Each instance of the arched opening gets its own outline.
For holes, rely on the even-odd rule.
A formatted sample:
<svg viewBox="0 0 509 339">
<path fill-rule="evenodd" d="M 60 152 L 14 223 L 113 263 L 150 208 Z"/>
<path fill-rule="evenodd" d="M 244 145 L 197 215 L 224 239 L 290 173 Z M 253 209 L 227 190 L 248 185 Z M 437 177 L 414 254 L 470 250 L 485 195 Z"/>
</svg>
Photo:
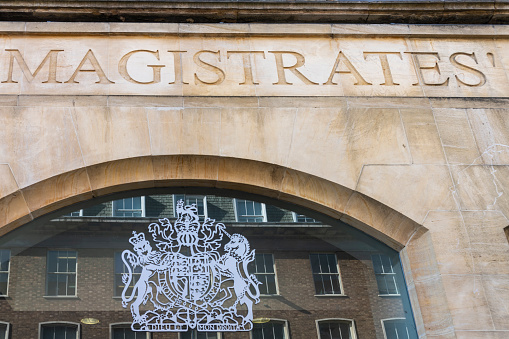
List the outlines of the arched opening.
<svg viewBox="0 0 509 339">
<path fill-rule="evenodd" d="M 116 333 L 127 338 L 171 338 L 282 339 L 389 338 L 382 319 L 400 319 L 399 329 L 404 327 L 407 338 L 418 338 L 398 252 L 380 241 L 335 217 L 273 197 L 224 188 L 196 187 L 147 188 L 112 193 L 51 212 L 14 230 L 0 238 L 0 251 L 7 283 L 6 294 L 0 302 L 0 313 L 15 337 L 34 337 L 37 323 L 53 322 L 82 323 L 77 334 L 84 338 L 106 338 Z M 131 323 L 111 332 L 112 325 L 120 323 Z"/>
</svg>

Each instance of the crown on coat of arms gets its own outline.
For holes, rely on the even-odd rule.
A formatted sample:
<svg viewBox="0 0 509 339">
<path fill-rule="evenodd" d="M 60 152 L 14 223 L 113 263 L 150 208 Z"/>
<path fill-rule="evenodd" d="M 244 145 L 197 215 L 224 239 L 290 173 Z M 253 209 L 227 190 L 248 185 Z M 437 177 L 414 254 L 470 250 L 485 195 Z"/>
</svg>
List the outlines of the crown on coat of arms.
<svg viewBox="0 0 509 339">
<path fill-rule="evenodd" d="M 144 233 L 139 233 L 138 235 L 136 231 L 133 231 L 133 235 L 129 240 L 130 243 L 134 246 L 141 243 L 146 242 L 145 235 Z"/>
</svg>

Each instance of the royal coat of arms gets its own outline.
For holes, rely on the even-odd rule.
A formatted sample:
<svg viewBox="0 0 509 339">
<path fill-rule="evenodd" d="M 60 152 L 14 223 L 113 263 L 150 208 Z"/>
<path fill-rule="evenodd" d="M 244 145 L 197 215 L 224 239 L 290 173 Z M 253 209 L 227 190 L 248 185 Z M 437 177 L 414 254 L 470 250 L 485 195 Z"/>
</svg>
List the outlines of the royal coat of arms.
<svg viewBox="0 0 509 339">
<path fill-rule="evenodd" d="M 128 270 L 122 278 L 125 285 L 122 294 L 122 304 L 125 309 L 129 304 L 133 318 L 132 329 L 136 331 L 162 332 L 167 331 L 183 332 L 193 328 L 199 331 L 248 331 L 252 329 L 253 303 L 259 303 L 259 283 L 254 274 L 248 274 L 247 265 L 254 260 L 255 254 L 246 238 L 239 234 L 230 234 L 225 231 L 225 225 L 207 217 L 201 224 L 195 204 L 184 206 L 183 200 L 179 200 L 176 207 L 177 218 L 173 225 L 168 219 L 159 219 L 159 223 L 153 223 L 148 226 L 155 248 L 143 233 L 134 232 L 129 241 L 133 246 L 134 252 L 125 249 L 122 254 L 122 259 Z M 141 267 L 141 274 L 134 284 L 132 271 L 137 267 Z M 129 286 L 133 287 L 131 295 L 127 295 Z"/>
</svg>

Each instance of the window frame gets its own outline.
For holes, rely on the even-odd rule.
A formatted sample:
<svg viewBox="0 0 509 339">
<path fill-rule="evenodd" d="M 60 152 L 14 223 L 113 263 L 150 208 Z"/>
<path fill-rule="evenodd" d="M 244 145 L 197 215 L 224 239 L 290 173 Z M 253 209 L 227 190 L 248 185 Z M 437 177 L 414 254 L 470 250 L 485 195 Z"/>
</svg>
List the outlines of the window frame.
<svg viewBox="0 0 509 339">
<path fill-rule="evenodd" d="M 204 220 L 208 218 L 207 200 L 207 196 L 205 195 L 193 194 L 187 195 L 189 194 L 172 194 L 173 206 L 173 215 L 176 219 L 177 218 L 176 205 L 177 203 L 176 196 L 184 196 L 184 205 L 188 205 L 186 203 L 186 199 L 187 197 L 191 197 L 199 199 L 203 199 L 204 213 Z"/>
<path fill-rule="evenodd" d="M 9 322 L 1 321 L 0 320 L 0 325 L 6 325 L 6 331 L 5 336 L 4 338 L 0 338 L 1 339 L 9 339 L 10 337 L 10 328 L 11 326 Z"/>
<path fill-rule="evenodd" d="M 116 295 L 116 289 L 115 278 L 117 274 L 123 274 L 123 272 L 121 273 L 117 273 L 116 270 L 116 260 L 115 255 L 116 257 L 117 253 L 121 256 L 123 252 L 124 251 L 114 251 L 113 258 L 113 298 L 116 299 L 122 298 L 122 296 L 120 295 Z M 134 271 L 131 273 L 133 277 L 133 283 L 134 281 L 134 275 L 140 275 L 141 277 L 141 273 L 134 273 Z M 122 264 L 125 265 L 123 262 L 122 260 Z M 123 323 L 119 323 L 117 324 L 121 324 Z"/>
<path fill-rule="evenodd" d="M 110 323 L 109 326 L 109 338 L 112 339 L 113 339 L 113 332 L 114 328 L 127 328 L 131 329 L 131 323 L 127 322 L 121 322 L 117 323 Z M 152 337 L 152 333 L 147 331 L 146 332 L 146 339 L 151 339 Z"/>
<path fill-rule="evenodd" d="M 76 339 L 80 339 L 81 337 L 81 324 L 79 323 L 64 321 L 51 321 L 49 322 L 40 322 L 38 328 L 38 339 L 42 339 L 42 328 L 46 325 L 57 325 L 61 324 L 68 325 L 76 326 Z"/>
<path fill-rule="evenodd" d="M 114 205 L 115 201 L 123 200 L 128 199 L 136 198 L 139 196 L 135 196 L 131 197 L 125 198 L 113 200 L 112 199 L 111 204 L 112 212 L 111 210 L 112 216 L 112 217 L 119 218 L 135 218 L 146 217 L 146 211 L 145 200 L 145 196 L 140 196 L 141 200 L 140 202 L 141 206 L 141 216 L 139 217 L 133 217 L 135 216 L 128 217 L 115 215 L 115 210 L 116 212 Z M 132 210 L 124 210 L 127 211 L 134 211 L 134 209 L 130 209 Z"/>
<path fill-rule="evenodd" d="M 48 249 L 46 255 L 46 280 L 45 293 L 44 298 L 76 298 L 78 297 L 78 293 L 77 289 L 78 285 L 78 251 L 74 249 Z M 48 271 L 49 267 L 48 263 L 49 257 L 49 252 L 53 252 L 51 251 L 74 251 L 76 254 L 76 265 L 74 275 L 75 273 L 75 294 L 73 295 L 49 295 L 48 292 L 48 276 L 50 272 Z M 52 272 L 50 273 L 54 273 L 56 272 Z M 69 274 L 71 273 L 67 273 L 65 274 Z"/>
<path fill-rule="evenodd" d="M 10 279 L 11 277 L 10 272 L 12 255 L 12 251 L 9 249 L 1 249 L 0 247 L 0 250 L 4 250 L 9 251 L 9 262 L 8 266 L 7 271 L 0 271 L 0 273 L 7 273 L 7 289 L 5 294 L 0 294 L 0 298 L 4 298 L 9 297 L 9 293 Z"/>
<path fill-rule="evenodd" d="M 261 205 L 261 209 L 262 215 L 261 215 L 263 219 L 261 222 L 252 222 L 255 223 L 263 223 L 267 222 L 267 218 L 266 207 L 265 203 L 259 202 L 253 200 L 243 199 L 233 198 L 233 203 L 235 219 L 235 222 L 248 223 L 252 223 L 250 222 L 239 221 L 239 218 L 237 206 L 237 201 L 239 200 L 250 201 L 256 203 L 260 203 Z"/>
<path fill-rule="evenodd" d="M 331 323 L 338 322 L 336 323 L 344 322 L 348 322 L 349 324 L 350 333 L 351 339 L 357 339 L 356 327 L 354 319 L 342 318 L 326 318 L 322 319 L 319 319 L 315 320 L 317 333 L 317 338 L 320 339 L 327 339 L 325 338 L 321 338 L 320 333 L 320 328 L 319 326 L 321 322 L 326 323 Z"/>
<path fill-rule="evenodd" d="M 378 296 L 381 297 L 400 297 L 401 295 L 399 287 L 397 281 L 396 276 L 397 278 L 397 273 L 394 271 L 391 257 L 384 254 L 378 253 L 374 254 L 371 254 L 371 261 L 373 266 L 373 270 L 375 277 L 376 282 L 378 291 Z M 378 275 L 384 276 L 384 281 L 386 276 L 393 276 L 394 282 L 395 287 L 398 292 L 397 294 L 384 294 L 380 293 L 380 288 L 378 284 L 378 280 L 376 279 Z M 390 260 L 392 273 L 376 273 L 375 269 L 374 268 L 374 264 L 373 257 L 376 256 L 380 256 L 380 261 L 382 264 L 382 270 L 383 268 L 383 262 L 381 259 L 382 256 L 386 256 Z"/>
<path fill-rule="evenodd" d="M 339 261 L 337 257 L 337 253 L 333 252 L 310 252 L 309 255 L 309 262 L 311 270 L 311 274 L 313 282 L 313 286 L 315 290 L 314 296 L 317 297 L 345 297 L 346 295 L 344 290 L 344 286 L 342 280 L 341 270 L 339 265 Z M 316 294 L 316 288 L 314 285 L 314 279 L 313 274 L 314 276 L 313 268 L 311 264 L 311 255 L 313 254 L 333 254 L 335 258 L 336 262 L 336 266 L 338 271 L 338 273 L 337 273 L 340 286 L 341 293 L 327 294 Z M 320 274 L 327 274 L 325 273 L 317 273 Z"/>
<path fill-rule="evenodd" d="M 384 338 L 385 339 L 387 339 L 387 336 L 385 326 L 385 322 L 388 321 L 392 321 L 403 320 L 406 324 L 407 320 L 408 319 L 399 317 L 400 318 L 389 318 L 381 319 L 382 327 Z M 407 337 L 410 338 L 410 336 L 408 332 L 408 326 L 406 326 L 407 330 Z"/>
<path fill-rule="evenodd" d="M 215 338 L 219 339 L 222 339 L 223 337 L 223 333 L 221 332 L 213 332 L 211 333 L 216 333 L 217 337 Z M 178 339 L 182 339 L 182 333 L 186 333 L 187 331 L 185 332 L 178 332 Z M 194 331 L 199 331 L 196 329 L 189 329 L 188 332 L 189 330 Z"/>
<path fill-rule="evenodd" d="M 255 253 L 255 257 L 256 259 L 256 255 L 265 255 L 270 254 L 272 257 L 273 267 L 274 273 L 258 273 L 259 274 L 273 274 L 274 276 L 276 289 L 276 293 L 274 294 L 264 294 L 260 293 L 260 296 L 265 296 L 263 297 L 270 296 L 280 296 L 280 292 L 278 282 L 278 276 L 276 266 L 275 258 L 273 253 Z M 251 274 L 254 274 L 256 276 L 257 273 L 253 273 Z"/>
<path fill-rule="evenodd" d="M 293 220 L 295 223 L 319 223 L 319 221 L 313 218 L 311 218 L 302 214 L 298 214 L 297 212 L 293 212 L 292 210 L 292 214 Z M 305 217 L 314 220 L 310 222 L 307 221 L 301 222 L 298 221 L 298 216 L 300 216 L 301 215 Z"/>
<path fill-rule="evenodd" d="M 282 339 L 288 339 L 291 337 L 289 336 L 288 321 L 285 319 L 273 318 L 269 318 L 270 320 L 266 323 L 275 322 L 283 323 L 283 328 L 284 338 Z M 249 333 L 249 339 L 253 339 L 253 330 L 250 330 Z M 254 329 L 254 325 L 253 323 L 253 327 Z"/>
<path fill-rule="evenodd" d="M 74 211 L 67 214 L 69 215 L 64 215 L 64 217 L 81 217 L 85 216 L 83 214 L 84 212 L 83 211 L 85 210 L 81 209 L 77 211 Z M 79 215 L 76 216 L 70 215 L 75 212 L 79 212 Z"/>
</svg>

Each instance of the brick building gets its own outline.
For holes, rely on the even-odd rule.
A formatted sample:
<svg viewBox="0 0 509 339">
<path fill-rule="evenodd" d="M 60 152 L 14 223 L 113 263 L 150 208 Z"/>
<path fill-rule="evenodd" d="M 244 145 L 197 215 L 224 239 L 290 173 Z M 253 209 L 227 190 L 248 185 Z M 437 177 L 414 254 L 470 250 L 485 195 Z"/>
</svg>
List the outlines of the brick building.
<svg viewBox="0 0 509 339">
<path fill-rule="evenodd" d="M 133 317 L 129 309 L 122 308 L 122 273 L 128 272 L 120 257 L 122 251 L 130 247 L 128 240 L 134 230 L 140 233 L 147 232 L 147 225 L 163 218 L 176 221 L 175 207 L 177 199 L 196 206 L 201 221 L 208 217 L 224 224 L 230 234 L 238 233 L 246 237 L 256 252 L 255 260 L 249 263 L 249 273 L 254 274 L 260 282 L 260 302 L 254 306 L 254 329 L 247 332 L 182 332 L 180 338 L 225 338 L 306 339 L 321 333 L 321 338 L 391 338 L 392 334 L 411 338 L 415 331 L 404 280 L 397 252 L 344 224 L 329 225 L 304 215 L 271 205 L 244 199 L 207 195 L 161 194 L 125 198 L 86 207 L 40 223 L 28 225 L 12 234 L 2 245 L 2 266 L 9 283 L 2 285 L 2 292 L 8 296 L 0 301 L 1 319 L 12 338 L 60 338 L 66 330 L 65 338 L 75 338 L 76 331 L 83 338 L 124 338 L 151 336 L 145 332 L 131 332 Z M 151 338 L 179 338 L 177 333 L 152 333 Z M 98 324 L 81 324 L 85 318 L 98 319 Z M 141 271 L 134 268 L 135 280 Z M 237 309 L 245 311 L 245 307 L 238 305 Z M 134 290 L 129 286 L 128 295 Z"/>
</svg>

